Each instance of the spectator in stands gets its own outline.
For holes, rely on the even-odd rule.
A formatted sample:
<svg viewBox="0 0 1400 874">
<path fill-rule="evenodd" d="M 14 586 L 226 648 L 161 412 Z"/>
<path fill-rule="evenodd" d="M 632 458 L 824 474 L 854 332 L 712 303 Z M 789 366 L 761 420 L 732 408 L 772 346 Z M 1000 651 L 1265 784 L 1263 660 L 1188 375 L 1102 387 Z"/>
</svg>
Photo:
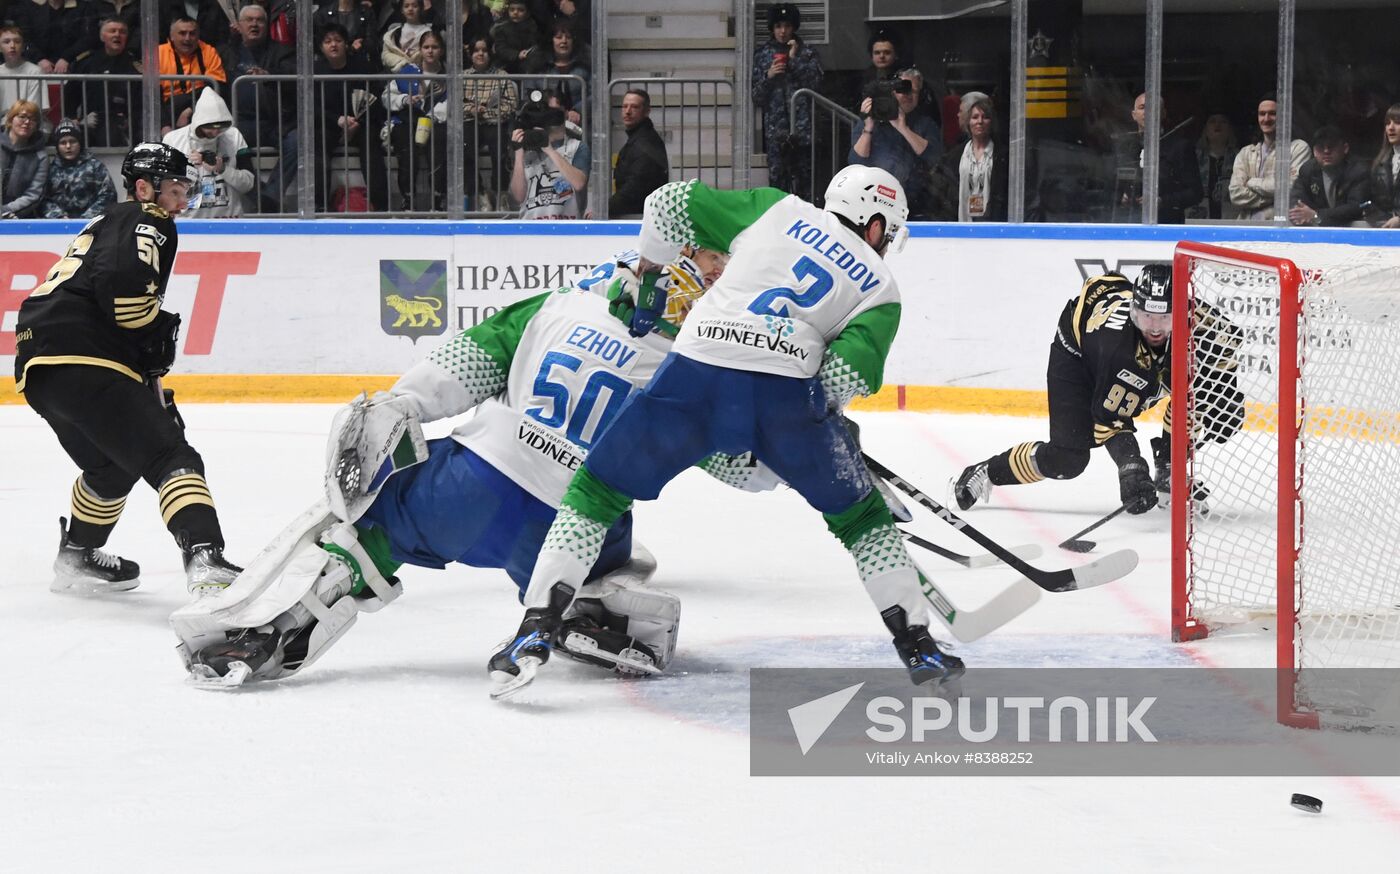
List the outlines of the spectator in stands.
<svg viewBox="0 0 1400 874">
<path fill-rule="evenodd" d="M 42 217 L 53 219 L 90 219 L 102 214 L 108 206 L 116 202 L 116 191 L 110 174 L 101 160 L 85 152 L 83 144 L 83 129 L 75 122 L 65 121 L 56 127 L 53 136 L 56 154 L 51 160 L 42 209 Z"/>
<path fill-rule="evenodd" d="M 441 126 L 447 119 L 447 94 L 445 81 L 419 78 L 419 73 L 445 73 L 443 61 L 444 49 L 443 37 L 430 30 L 418 42 L 423 65 L 406 64 L 399 70 L 400 78 L 390 81 L 384 92 L 384 101 L 390 113 L 388 123 L 390 144 L 397 159 L 397 178 L 401 211 L 442 209 L 446 178 L 446 137 Z M 431 192 L 426 199 L 416 197 L 416 178 L 429 175 Z"/>
<path fill-rule="evenodd" d="M 158 0 L 161 10 L 160 20 L 163 27 L 168 29 L 175 19 L 185 17 L 196 21 L 196 35 L 199 41 L 211 46 L 217 50 L 232 40 L 236 18 L 232 21 L 218 0 Z M 240 2 L 248 2 L 248 0 L 232 0 L 229 10 L 235 9 Z"/>
<path fill-rule="evenodd" d="M 899 53 L 896 40 L 892 33 L 882 29 L 873 34 L 868 43 L 868 49 L 871 59 L 871 65 L 863 74 L 861 83 L 863 91 L 877 80 L 891 81 L 898 76 Z"/>
<path fill-rule="evenodd" d="M 821 85 L 823 72 L 819 56 L 797 36 L 801 21 L 800 11 L 796 4 L 771 4 L 766 11 L 770 39 L 755 51 L 751 77 L 751 89 L 754 105 L 762 111 L 770 186 L 807 198 L 811 197 L 811 100 L 803 100 L 797 105 L 793 129 L 789 132 L 789 98 L 798 89 L 818 90 Z"/>
<path fill-rule="evenodd" d="M 489 38 L 491 29 L 497 20 L 488 5 L 480 0 L 462 0 L 462 12 L 464 19 L 462 25 L 462 41 L 465 65 L 470 65 L 470 48 L 478 39 Z"/>
<path fill-rule="evenodd" d="M 31 60 L 35 61 L 42 72 L 62 74 L 69 72 L 70 67 L 85 44 L 91 13 L 86 4 L 70 0 L 28 0 L 12 4 L 11 15 L 15 24 L 21 28 L 26 40 L 26 53 Z"/>
<path fill-rule="evenodd" d="M 240 217 L 243 213 L 242 196 L 252 190 L 255 179 L 246 140 L 233 124 L 233 118 L 225 102 L 214 88 L 200 90 L 189 125 L 172 130 L 164 136 L 163 142 L 187 156 L 190 167 L 199 175 L 195 184 L 201 189 L 202 197 L 198 209 L 184 213 L 187 217 L 208 218 Z"/>
<path fill-rule="evenodd" d="M 1400 180 L 1400 102 L 1392 105 L 1386 111 L 1381 147 L 1371 165 L 1371 194 L 1372 208 L 1369 212 L 1371 224 L 1388 229 L 1400 228 L 1400 192 L 1398 184 Z"/>
<path fill-rule="evenodd" d="M 499 77 L 505 73 L 493 63 L 493 46 L 489 37 L 476 38 L 468 47 L 470 67 L 464 80 L 464 138 L 467 196 L 475 211 L 490 212 L 500 203 L 504 174 L 502 158 L 505 126 L 511 122 L 519 102 L 516 83 Z M 485 150 L 492 165 L 491 178 L 482 184 L 479 174 L 480 153 Z"/>
<path fill-rule="evenodd" d="M 587 47 L 590 41 L 591 19 L 591 0 L 531 0 L 531 15 L 537 23 L 543 24 L 563 20 L 568 24 L 576 44 Z"/>
<path fill-rule="evenodd" d="M 854 137 L 847 163 L 878 167 L 889 172 L 901 182 L 910 203 L 910 218 L 927 218 L 930 207 L 928 195 L 932 170 L 942 155 L 941 133 L 935 120 L 919 109 L 922 78 L 917 70 L 910 69 L 902 72 L 889 87 L 893 89 L 892 105 L 883 105 L 888 95 L 864 98 L 859 108 L 864 122 L 853 130 Z"/>
<path fill-rule="evenodd" d="M 618 153 L 614 173 L 614 191 L 609 200 L 609 218 L 642 213 L 646 196 L 669 181 L 669 165 L 666 146 L 649 116 L 651 107 L 649 93 L 640 87 L 627 90 L 622 99 L 622 122 L 627 134 L 627 141 Z"/>
<path fill-rule="evenodd" d="M 272 42 L 268 33 L 268 15 L 263 6 L 248 2 L 239 12 L 237 23 L 239 39 L 230 43 L 220 52 L 222 65 L 231 82 L 237 110 L 236 127 L 252 140 L 251 145 L 279 147 L 287 133 L 295 126 L 295 83 L 248 82 L 241 77 L 292 74 L 296 72 L 295 47 Z"/>
<path fill-rule="evenodd" d="M 423 36 L 432 30 L 431 24 L 424 20 L 422 0 L 400 0 L 399 6 L 403 21 L 390 25 L 384 33 L 381 46 L 381 61 L 386 72 L 397 72 L 409 63 L 418 68 L 422 60 L 419 45 Z"/>
<path fill-rule="evenodd" d="M 1277 104 L 1273 94 L 1266 94 L 1259 103 L 1257 111 L 1260 139 L 1257 143 L 1246 146 L 1237 154 L 1229 186 L 1230 200 L 1239 210 L 1241 218 L 1270 221 L 1274 215 Z M 1296 180 L 1299 170 L 1308 159 L 1310 151 L 1307 143 L 1300 139 L 1294 139 L 1289 147 L 1290 179 Z"/>
<path fill-rule="evenodd" d="M 492 28 L 491 35 L 497 62 L 508 73 L 524 73 L 532 55 L 540 51 L 540 31 L 538 25 L 529 13 L 528 0 L 507 0 L 507 18 L 496 23 Z"/>
<path fill-rule="evenodd" d="M 20 100 L 12 104 L 5 115 L 4 132 L 0 138 L 0 218 L 30 218 L 39 216 L 49 170 L 50 159 L 44 147 L 45 137 L 40 126 L 39 106 L 32 101 Z"/>
<path fill-rule="evenodd" d="M 1349 144 L 1341 130 L 1333 125 L 1325 125 L 1314 134 L 1311 159 L 1302 166 L 1290 193 L 1291 208 L 1287 214 L 1292 225 L 1310 225 L 1334 227 L 1345 227 L 1363 219 L 1363 203 L 1370 200 L 1370 173 L 1364 162 L 1351 158 Z"/>
<path fill-rule="evenodd" d="M 89 145 L 123 147 L 131 145 L 139 139 L 142 111 L 142 83 L 133 79 L 100 81 L 74 79 L 64 85 L 64 107 L 67 112 L 78 119 L 86 132 L 86 141 Z M 79 54 L 72 68 L 74 75 L 137 76 L 141 71 L 138 55 L 129 48 L 129 27 L 121 17 L 113 16 L 102 21 L 99 28 L 100 48 Z"/>
<path fill-rule="evenodd" d="M 957 107 L 955 112 L 947 113 L 953 130 L 944 132 L 944 143 L 951 143 L 944 151 L 943 156 L 933 168 L 928 195 L 928 218 L 937 221 L 956 221 L 959 213 L 960 162 L 970 137 L 968 129 L 969 117 L 972 107 L 980 101 L 991 101 L 986 93 L 978 91 L 968 91 L 960 97 L 949 95 Z M 1007 152 L 1004 145 L 1001 149 L 1000 162 L 1004 170 L 1007 161 Z"/>
<path fill-rule="evenodd" d="M 88 5 L 88 29 L 81 47 L 83 51 L 97 51 L 101 49 L 100 34 L 101 23 L 113 18 L 121 19 L 128 27 L 128 47 L 141 47 L 140 30 L 140 10 L 141 0 L 78 0 Z M 89 139 L 89 146 L 94 144 Z"/>
<path fill-rule="evenodd" d="M 330 0 L 316 9 L 313 19 L 315 33 L 322 33 L 328 24 L 337 23 L 346 29 L 350 43 L 350 55 L 362 56 L 364 60 L 379 59 L 382 51 L 379 35 L 380 31 L 374 3 L 370 0 Z"/>
<path fill-rule="evenodd" d="M 1009 156 L 1004 141 L 997 136 L 994 108 L 990 98 L 983 97 L 973 103 L 968 112 L 968 140 L 961 150 L 950 152 L 944 160 L 949 163 L 956 162 L 955 171 L 958 182 L 956 216 L 958 221 L 1005 221 L 1007 217 L 1008 173 Z"/>
<path fill-rule="evenodd" d="M 383 113 L 372 93 L 378 88 L 370 81 L 341 80 L 321 83 L 318 87 L 316 114 L 319 122 L 316 153 L 318 169 L 316 183 L 317 209 L 324 212 L 335 203 L 336 188 L 343 188 L 344 207 L 353 206 L 351 188 L 332 166 L 332 158 L 348 159 L 357 155 L 367 185 L 366 204 L 371 210 L 388 208 L 388 185 L 383 148 L 378 135 L 383 123 Z M 341 25 L 333 23 L 325 28 L 319 43 L 320 54 L 313 69 L 316 74 L 370 74 L 370 70 L 361 59 L 350 56 L 348 35 Z"/>
<path fill-rule="evenodd" d="M 1157 218 L 1159 224 L 1183 224 L 1186 210 L 1201 200 L 1203 192 L 1194 151 L 1184 136 L 1166 127 L 1166 104 L 1159 99 L 1162 134 L 1159 141 L 1158 205 Z M 1119 154 L 1120 180 L 1126 180 L 1119 190 L 1118 214 L 1132 221 L 1140 219 L 1143 187 L 1144 147 L 1147 95 L 1143 92 L 1135 99 L 1131 114 L 1136 130 L 1117 139 Z"/>
<path fill-rule="evenodd" d="M 0 66 L 0 106 L 9 107 L 18 101 L 28 101 L 38 105 L 42 114 L 47 114 L 49 104 L 47 84 L 38 78 L 26 78 L 42 75 L 40 67 L 24 57 L 26 42 L 20 27 L 13 25 L 0 25 L 0 55 L 4 62 Z"/>
<path fill-rule="evenodd" d="M 1227 219 L 1236 217 L 1236 210 L 1230 199 L 1228 191 L 1230 177 L 1238 150 L 1238 146 L 1233 127 L 1225 114 L 1216 113 L 1208 116 L 1196 148 L 1197 170 L 1205 196 L 1194 212 L 1200 217 L 1211 219 Z"/>
<path fill-rule="evenodd" d="M 591 79 L 591 65 L 585 49 L 576 43 L 569 20 L 557 18 L 549 27 L 549 42 L 547 50 L 533 53 L 527 63 L 527 73 L 576 76 L 583 80 L 583 85 L 573 80 L 545 80 L 538 85 L 543 89 L 552 90 L 558 94 L 566 110 L 576 110 L 583 99 L 586 85 Z"/>
<path fill-rule="evenodd" d="M 568 135 L 563 111 L 533 102 L 522 107 L 516 128 L 510 137 L 515 152 L 510 187 L 511 195 L 521 206 L 520 218 L 544 220 L 578 219 L 583 212 L 583 191 L 588 182 L 591 154 L 586 141 Z M 526 148 L 527 132 L 545 140 L 539 148 Z"/>
<path fill-rule="evenodd" d="M 219 83 L 226 83 L 226 74 L 221 60 L 215 48 L 199 39 L 197 20 L 181 13 L 173 19 L 169 28 L 169 41 L 157 47 L 158 70 L 161 75 L 194 76 L 208 77 Z M 209 84 L 203 77 L 183 80 L 166 80 L 161 82 L 161 129 L 164 134 L 173 128 L 188 125 L 197 94 Z"/>
</svg>

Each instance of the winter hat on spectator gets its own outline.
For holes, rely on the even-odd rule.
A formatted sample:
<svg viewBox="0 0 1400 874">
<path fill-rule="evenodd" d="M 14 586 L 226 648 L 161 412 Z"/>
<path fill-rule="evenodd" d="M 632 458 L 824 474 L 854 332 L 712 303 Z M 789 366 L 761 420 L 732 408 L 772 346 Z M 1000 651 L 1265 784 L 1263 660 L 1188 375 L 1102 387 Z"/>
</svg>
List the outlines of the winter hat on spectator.
<svg viewBox="0 0 1400 874">
<path fill-rule="evenodd" d="M 801 24 L 801 11 L 795 4 L 785 3 L 775 3 L 768 5 L 766 15 L 768 28 L 770 33 L 778 23 L 786 21 L 792 24 L 794 31 L 800 30 Z"/>
<path fill-rule="evenodd" d="M 80 146 L 85 146 L 84 138 L 82 129 L 75 121 L 71 120 L 65 119 L 53 130 L 51 138 L 51 144 L 55 146 L 65 137 L 73 137 L 78 141 Z"/>
<path fill-rule="evenodd" d="M 1335 145 L 1341 145 L 1347 142 L 1346 136 L 1340 128 L 1333 124 L 1328 124 L 1321 127 L 1313 134 L 1312 146 Z"/>
</svg>

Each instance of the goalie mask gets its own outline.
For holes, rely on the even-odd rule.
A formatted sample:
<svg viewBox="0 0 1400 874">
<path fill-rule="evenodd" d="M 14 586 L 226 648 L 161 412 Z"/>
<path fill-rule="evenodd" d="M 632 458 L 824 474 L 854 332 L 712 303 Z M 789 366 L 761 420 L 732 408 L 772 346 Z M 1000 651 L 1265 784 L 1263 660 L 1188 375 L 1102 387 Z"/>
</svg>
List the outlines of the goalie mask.
<svg viewBox="0 0 1400 874">
<path fill-rule="evenodd" d="M 1141 333 L 1148 344 L 1154 347 L 1161 347 L 1169 339 L 1172 327 L 1172 266 L 1164 264 L 1149 264 L 1143 267 L 1134 285 L 1132 303 L 1130 313 L 1133 324 Z"/>
<path fill-rule="evenodd" d="M 678 330 L 694 304 L 704 293 L 714 279 L 706 280 L 707 274 L 692 257 L 681 255 L 663 271 L 669 280 L 666 309 L 660 318 Z M 693 253 L 698 259 L 703 251 Z M 674 335 L 674 331 L 665 332 Z"/>
</svg>

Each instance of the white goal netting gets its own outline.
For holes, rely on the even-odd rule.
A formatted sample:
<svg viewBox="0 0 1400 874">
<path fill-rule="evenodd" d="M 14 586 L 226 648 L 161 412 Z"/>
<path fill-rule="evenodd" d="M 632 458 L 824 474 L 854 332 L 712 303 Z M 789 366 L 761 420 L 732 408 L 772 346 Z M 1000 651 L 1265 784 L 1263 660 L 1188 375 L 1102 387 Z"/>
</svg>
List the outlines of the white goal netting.
<svg viewBox="0 0 1400 874">
<path fill-rule="evenodd" d="M 1191 402 L 1174 404 L 1174 436 L 1193 435 L 1194 453 L 1180 483 L 1191 486 L 1195 499 L 1187 523 L 1187 598 L 1190 615 L 1213 632 L 1235 626 L 1276 628 L 1293 618 L 1293 663 L 1301 672 L 1316 668 L 1400 668 L 1400 253 L 1347 246 L 1280 244 L 1236 247 L 1292 261 L 1301 271 L 1297 342 L 1290 347 L 1283 341 L 1279 272 L 1266 267 L 1244 267 L 1203 259 L 1193 259 L 1188 288 L 1192 305 Z M 1323 690 L 1300 672 L 1296 703 L 1300 709 L 1372 717 L 1379 702 L 1365 702 L 1364 694 Z M 1298 423 L 1293 470 L 1296 516 L 1293 532 L 1279 531 L 1279 464 L 1289 423 L 1289 415 Z M 1279 553 L 1297 543 L 1293 605 L 1280 605 Z M 1280 410 L 1280 368 L 1296 357 L 1299 373 L 1296 410 Z"/>
</svg>

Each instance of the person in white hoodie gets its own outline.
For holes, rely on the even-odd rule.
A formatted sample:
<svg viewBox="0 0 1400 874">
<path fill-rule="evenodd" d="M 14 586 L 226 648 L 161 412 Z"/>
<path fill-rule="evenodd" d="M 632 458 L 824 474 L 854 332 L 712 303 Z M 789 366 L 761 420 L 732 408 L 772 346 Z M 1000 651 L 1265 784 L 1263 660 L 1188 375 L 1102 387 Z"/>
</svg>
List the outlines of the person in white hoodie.
<svg viewBox="0 0 1400 874">
<path fill-rule="evenodd" d="M 225 102 L 213 88 L 201 89 L 189 126 L 173 129 L 163 138 L 163 142 L 187 156 L 191 170 L 198 173 L 198 183 L 203 192 L 199 208 L 188 211 L 184 215 L 199 218 L 239 217 L 244 213 L 240 196 L 252 190 L 256 176 L 246 165 L 249 150 L 245 138 L 233 125 L 232 115 Z"/>
</svg>

